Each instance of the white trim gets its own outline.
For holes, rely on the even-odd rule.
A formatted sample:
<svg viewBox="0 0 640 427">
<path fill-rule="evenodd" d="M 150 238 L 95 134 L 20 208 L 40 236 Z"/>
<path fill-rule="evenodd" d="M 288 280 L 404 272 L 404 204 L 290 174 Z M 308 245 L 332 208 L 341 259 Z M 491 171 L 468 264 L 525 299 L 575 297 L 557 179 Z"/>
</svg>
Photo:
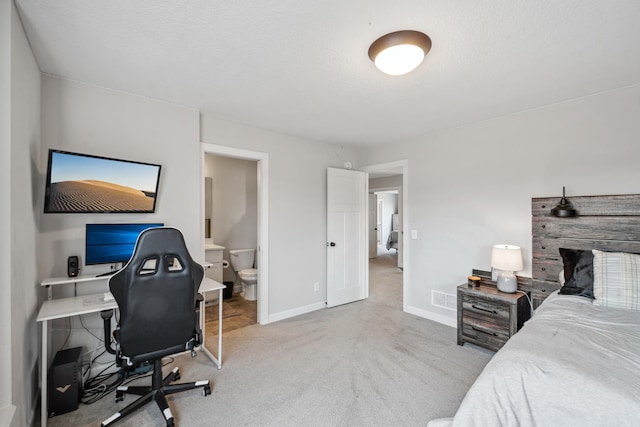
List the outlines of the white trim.
<svg viewBox="0 0 640 427">
<path fill-rule="evenodd" d="M 435 313 L 421 309 L 411 306 L 405 308 L 405 312 L 430 320 L 455 328 L 457 328 L 457 319 Z"/>
<path fill-rule="evenodd" d="M 410 235 L 404 231 L 408 230 L 409 220 L 409 161 L 406 159 L 385 163 L 366 166 L 359 169 L 368 173 L 383 170 L 398 168 L 402 168 L 402 175 L 403 179 L 402 190 L 402 229 L 403 237 L 402 242 L 403 260 L 403 311 L 409 312 L 408 298 L 410 285 L 409 281 L 410 261 L 409 252 L 410 246 L 405 237 Z M 368 246 L 364 249 L 368 251 Z M 368 261 L 368 253 L 367 255 L 367 263 Z"/>
<path fill-rule="evenodd" d="M 323 309 L 326 309 L 326 302 L 321 302 L 289 310 L 274 314 L 269 316 L 269 322 L 274 322 L 286 319 L 304 314 Z"/>
<path fill-rule="evenodd" d="M 15 413 L 16 409 L 16 406 L 12 405 L 7 405 L 9 406 L 4 406 L 0 408 L 0 419 L 3 423 L 6 422 L 5 426 L 10 426 L 12 423 L 13 417 Z"/>
<path fill-rule="evenodd" d="M 201 177 L 204 177 L 205 154 L 210 154 L 240 159 L 257 161 L 257 169 L 258 183 L 257 187 L 258 197 L 258 222 L 257 226 L 258 232 L 257 262 L 260 272 L 257 287 L 258 300 L 257 309 L 257 318 L 259 323 L 264 325 L 270 323 L 269 312 L 269 249 L 268 236 L 269 212 L 268 208 L 269 200 L 269 154 L 261 152 L 206 143 L 201 143 L 202 154 L 201 159 Z M 201 178 L 201 204 L 200 215 L 202 216 L 204 211 L 204 180 Z M 201 217 L 200 224 L 201 230 L 199 235 L 204 236 L 204 219 Z M 204 237 L 202 241 L 202 253 L 204 257 Z"/>
</svg>

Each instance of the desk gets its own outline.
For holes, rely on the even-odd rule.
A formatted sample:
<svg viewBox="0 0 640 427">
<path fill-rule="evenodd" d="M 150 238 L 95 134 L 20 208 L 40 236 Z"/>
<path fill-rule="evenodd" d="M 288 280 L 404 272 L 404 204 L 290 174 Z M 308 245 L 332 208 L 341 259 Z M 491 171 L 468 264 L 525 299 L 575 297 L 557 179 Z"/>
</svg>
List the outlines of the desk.
<svg viewBox="0 0 640 427">
<path fill-rule="evenodd" d="M 115 300 L 103 302 L 104 293 L 87 295 L 56 299 L 48 299 L 42 304 L 36 320 L 42 323 L 41 385 L 41 427 L 46 427 L 48 416 L 47 409 L 48 399 L 48 322 L 54 320 L 79 315 L 98 312 L 110 309 L 117 309 L 118 305 Z M 222 351 L 222 313 L 223 291 L 225 285 L 204 277 L 199 289 L 202 294 L 215 291 L 219 291 L 219 317 L 217 358 L 205 346 L 205 316 L 204 297 L 200 307 L 200 319 L 202 334 L 201 350 L 221 369 Z"/>
</svg>

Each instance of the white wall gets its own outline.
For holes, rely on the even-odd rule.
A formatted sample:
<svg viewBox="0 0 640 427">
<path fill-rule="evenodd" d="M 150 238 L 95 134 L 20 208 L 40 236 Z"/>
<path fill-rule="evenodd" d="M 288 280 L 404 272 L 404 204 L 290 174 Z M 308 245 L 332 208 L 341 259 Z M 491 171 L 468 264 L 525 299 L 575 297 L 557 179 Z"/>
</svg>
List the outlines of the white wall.
<svg viewBox="0 0 640 427">
<path fill-rule="evenodd" d="M 39 307 L 37 272 L 35 254 L 38 243 L 38 215 L 34 209 L 39 175 L 37 168 L 39 156 L 40 130 L 40 72 L 31 51 L 15 8 L 11 2 L 11 21 L 8 27 L 11 31 L 11 48 L 10 63 L 11 86 L 10 97 L 11 109 L 10 125 L 4 129 L 10 129 L 10 155 L 0 156 L 11 165 L 2 171 L 9 174 L 9 179 L 3 176 L 2 182 L 10 183 L 10 196 L 2 195 L 2 200 L 11 200 L 3 206 L 10 205 L 10 219 L 0 221 L 3 225 L 8 224 L 9 229 L 2 241 L 10 241 L 11 253 L 2 257 L 4 266 L 9 266 L 10 278 L 2 281 L 4 289 L 10 289 L 10 299 L 3 294 L 2 301 L 10 303 L 10 307 L 0 307 L 0 312 L 10 314 L 10 321 L 4 318 L 2 324 L 11 326 L 11 342 L 9 346 L 2 345 L 2 349 L 10 349 L 9 375 L 3 376 L 3 383 L 11 385 L 12 401 L 16 408 L 12 426 L 30 425 L 34 417 L 37 401 L 39 374 L 39 337 L 36 318 Z"/>
<path fill-rule="evenodd" d="M 584 195 L 638 193 L 640 146 L 640 85 L 639 85 L 423 136 L 397 145 L 361 150 L 359 160 L 364 166 L 409 158 L 409 222 L 406 229 L 418 231 L 418 240 L 407 240 L 411 246 L 408 303 L 411 312 L 454 324 L 455 313 L 430 305 L 432 289 L 453 293 L 457 285 L 464 283 L 472 268 L 490 269 L 490 253 L 493 243 L 508 243 L 521 246 L 524 252 L 525 270 L 518 274 L 531 276 L 531 231 L 530 198 L 544 196 L 560 196 L 563 184 L 567 187 L 567 196 Z"/>
<path fill-rule="evenodd" d="M 41 243 L 38 253 L 39 278 L 66 276 L 67 256 L 80 255 L 81 274 L 94 274 L 108 271 L 108 266 L 84 266 L 85 223 L 141 222 L 161 222 L 182 229 L 188 248 L 196 258 L 203 258 L 200 221 L 202 217 L 201 196 L 202 177 L 199 138 L 199 112 L 193 109 L 45 75 L 42 81 L 42 151 L 39 164 L 39 192 L 35 203 L 37 212 L 42 212 L 43 196 L 48 148 L 53 148 L 96 155 L 155 163 L 162 165 L 156 210 L 155 214 L 41 214 Z M 85 345 L 85 351 L 94 350 L 96 342 L 74 319 L 73 332 L 67 346 Z M 84 321 L 97 335 L 102 333 L 100 316 L 86 315 Z M 79 292 L 99 292 L 106 289 L 106 281 L 81 286 Z M 53 351 L 58 351 L 57 345 L 67 335 L 62 331 L 53 337 Z M 59 286 L 55 289 L 69 288 Z"/>
<path fill-rule="evenodd" d="M 257 248 L 257 183 L 257 161 L 252 161 L 218 156 L 207 154 L 205 158 L 205 176 L 212 177 L 212 215 L 211 226 L 214 243 L 225 246 L 224 257 L 229 260 L 228 249 Z M 226 268 L 223 273 L 225 281 L 235 281 L 235 276 L 231 268 Z"/>
<path fill-rule="evenodd" d="M 11 99 L 9 95 L 11 90 L 11 40 L 13 2 L 7 1 L 0 1 L 0 95 L 0 148 L 0 200 L 11 200 Z M 12 286 L 0 286 L 0 377 L 4 379 L 0 384 L 0 418 L 11 419 L 14 409 L 12 395 L 12 364 L 11 335 L 12 317 L 11 302 Z M 0 235 L 4 237 L 0 239 L 0 258 L 11 263 L 12 258 L 10 240 L 4 236 L 11 236 L 11 208 L 10 203 L 0 203 Z M 11 275 L 10 269 L 0 269 L 0 283 L 11 284 Z"/>
<path fill-rule="evenodd" d="M 270 266 L 269 289 L 269 316 L 276 319 L 298 314 L 306 309 L 321 307 L 326 299 L 326 167 L 341 167 L 346 160 L 354 161 L 354 151 L 334 145 L 320 143 L 266 131 L 221 120 L 213 116 L 203 115 L 201 119 L 201 138 L 203 142 L 269 153 L 269 252 Z M 314 292 L 313 282 L 320 282 L 320 291 Z"/>
</svg>

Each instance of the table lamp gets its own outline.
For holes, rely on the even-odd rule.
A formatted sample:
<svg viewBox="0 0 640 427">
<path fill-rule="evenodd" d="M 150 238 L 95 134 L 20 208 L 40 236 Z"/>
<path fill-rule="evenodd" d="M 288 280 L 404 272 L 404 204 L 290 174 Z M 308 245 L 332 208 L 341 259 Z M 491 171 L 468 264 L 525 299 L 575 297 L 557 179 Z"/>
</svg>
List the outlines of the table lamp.
<svg viewBox="0 0 640 427">
<path fill-rule="evenodd" d="M 517 279 L 514 273 L 516 271 L 522 270 L 523 266 L 521 248 L 513 245 L 500 244 L 493 246 L 491 261 L 491 266 L 496 269 L 501 270 L 497 279 L 497 286 L 498 290 L 508 293 L 514 293 L 517 289 Z"/>
</svg>

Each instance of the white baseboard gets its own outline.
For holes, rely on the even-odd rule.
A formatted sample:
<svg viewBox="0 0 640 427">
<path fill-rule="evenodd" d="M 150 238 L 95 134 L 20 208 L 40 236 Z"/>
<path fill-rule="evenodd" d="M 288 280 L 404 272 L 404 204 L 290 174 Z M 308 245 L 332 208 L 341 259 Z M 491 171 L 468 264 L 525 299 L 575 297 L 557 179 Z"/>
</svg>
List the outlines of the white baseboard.
<svg viewBox="0 0 640 427">
<path fill-rule="evenodd" d="M 314 311 L 326 308 L 326 302 L 322 302 L 320 303 L 316 303 L 309 305 L 290 310 L 284 311 L 279 313 L 271 314 L 268 318 L 270 323 L 282 320 L 304 314 Z"/>
<path fill-rule="evenodd" d="M 440 323 L 457 329 L 457 318 L 452 318 L 414 307 L 410 306 L 406 306 L 404 311 L 408 313 Z"/>
<path fill-rule="evenodd" d="M 0 427 L 6 427 L 11 426 L 16 407 L 12 405 L 7 405 L 9 406 L 0 407 Z"/>
</svg>

